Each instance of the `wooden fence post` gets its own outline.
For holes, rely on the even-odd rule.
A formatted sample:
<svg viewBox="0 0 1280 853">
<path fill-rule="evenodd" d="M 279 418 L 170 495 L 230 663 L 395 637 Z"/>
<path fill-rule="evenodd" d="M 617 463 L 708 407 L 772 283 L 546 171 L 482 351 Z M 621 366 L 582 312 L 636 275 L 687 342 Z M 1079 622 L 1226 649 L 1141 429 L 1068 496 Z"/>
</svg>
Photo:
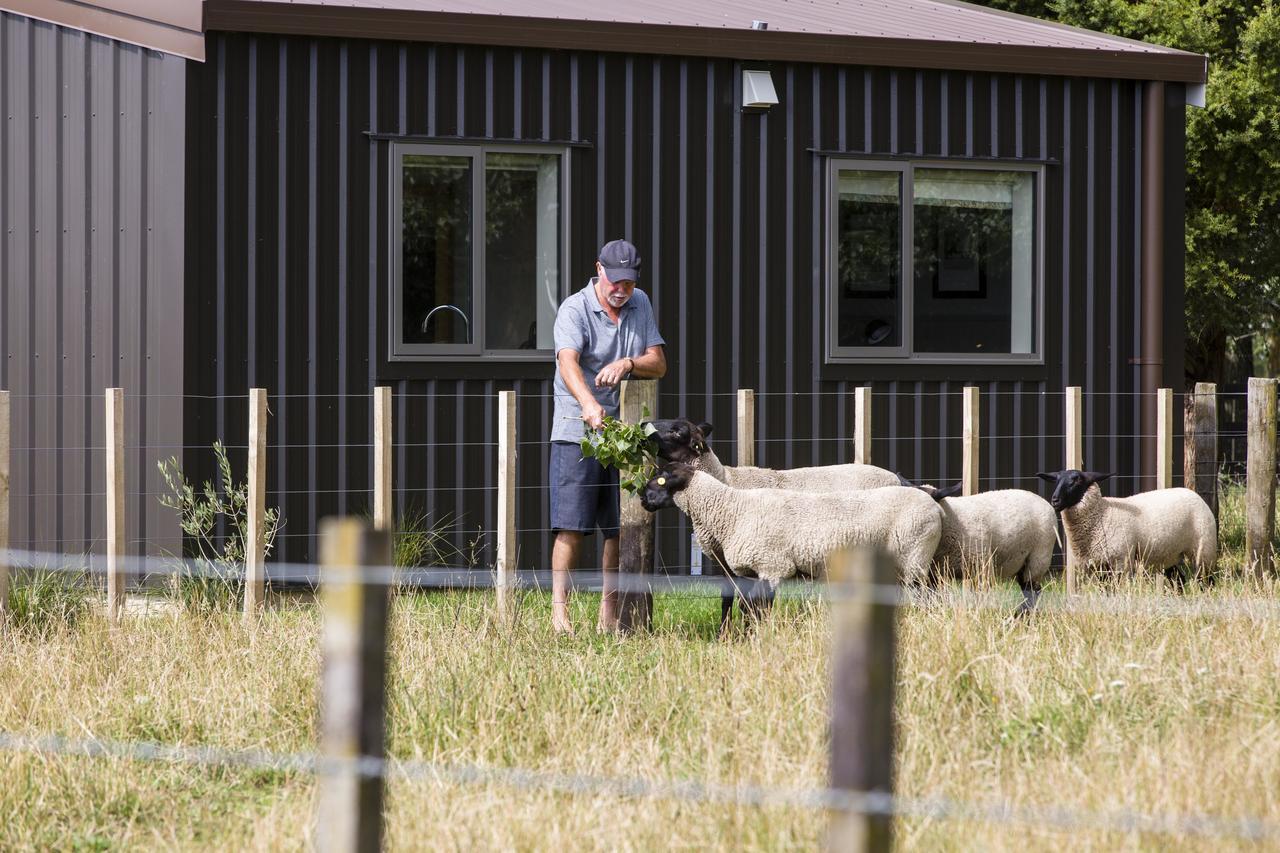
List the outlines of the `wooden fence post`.
<svg viewBox="0 0 1280 853">
<path fill-rule="evenodd" d="M 1171 388 L 1161 388 L 1157 389 L 1156 489 L 1172 488 L 1173 484 L 1173 393 Z"/>
<path fill-rule="evenodd" d="M 1184 431 L 1184 485 L 1194 490 L 1208 503 L 1216 518 L 1218 514 L 1218 441 L 1216 383 L 1196 383 L 1194 392 L 1185 408 L 1186 415 Z"/>
<path fill-rule="evenodd" d="M 1065 455 L 1065 469 L 1083 470 L 1082 438 L 1083 412 L 1082 388 L 1078 386 L 1070 386 L 1065 389 L 1065 434 L 1066 438 Z M 1074 595 L 1076 591 L 1077 558 L 1069 536 L 1063 526 L 1065 544 L 1063 548 L 1066 552 L 1065 583 L 1067 595 Z"/>
<path fill-rule="evenodd" d="M 755 466 L 755 410 L 754 391 L 750 389 L 739 389 L 737 393 L 737 466 Z"/>
<path fill-rule="evenodd" d="M 854 445 L 854 462 L 862 464 L 872 464 L 872 450 L 871 446 L 872 430 L 871 424 L 872 418 L 872 389 L 868 387 L 857 387 L 855 392 Z"/>
<path fill-rule="evenodd" d="M 8 551 L 10 544 L 10 391 L 0 391 L 0 551 Z M 10 567 L 7 554 L 0 557 L 0 622 L 7 615 L 9 607 Z"/>
<path fill-rule="evenodd" d="M 517 553 L 516 521 L 517 417 L 516 391 L 512 390 L 499 391 L 498 414 L 498 492 L 496 578 L 495 588 L 497 609 L 500 618 L 508 619 L 512 612 L 512 592 Z"/>
<path fill-rule="evenodd" d="M 122 388 L 108 388 L 105 392 L 106 505 L 107 599 L 107 615 L 112 624 L 118 622 L 124 602 L 125 584 L 123 561 L 126 535 L 125 525 L 124 434 L 124 397 Z"/>
<path fill-rule="evenodd" d="M 865 547 L 833 555 L 828 564 L 833 630 L 830 753 L 830 788 L 837 792 L 892 795 L 896 733 L 894 718 L 895 665 L 897 607 L 880 596 L 899 590 L 894 565 L 884 554 Z M 827 849 L 834 851 L 889 851 L 892 847 L 893 815 L 836 809 L 832 810 Z"/>
<path fill-rule="evenodd" d="M 643 577 L 652 574 L 654 558 L 654 536 L 653 515 L 645 510 L 641 504 L 639 495 L 631 495 L 624 492 L 621 496 L 621 526 L 619 548 L 620 561 L 619 570 L 625 578 L 626 586 L 618 597 L 618 630 L 632 631 L 650 626 L 652 608 L 652 591 L 637 589 Z M 628 380 L 623 383 L 621 391 L 620 417 L 623 422 L 636 423 L 643 419 L 646 408 L 650 417 L 655 417 L 657 408 L 657 380 Z"/>
<path fill-rule="evenodd" d="M 1273 556 L 1271 543 L 1274 530 L 1277 425 L 1276 418 L 1277 388 L 1275 379 L 1250 378 L 1248 382 L 1246 522 L 1245 551 L 1255 577 L 1260 579 L 1271 573 Z"/>
<path fill-rule="evenodd" d="M 364 567 L 391 565 L 390 532 L 369 530 L 360 519 L 329 518 L 321 524 L 322 594 L 324 613 L 321 702 L 321 772 L 319 776 L 315 844 L 321 852 L 380 851 L 382 839 L 383 766 L 385 738 L 385 687 L 388 596 L 385 589 L 361 575 Z"/>
<path fill-rule="evenodd" d="M 975 495 L 979 490 L 980 432 L 980 389 L 975 386 L 965 386 L 963 390 L 963 401 L 962 405 L 963 421 L 962 474 L 962 495 Z"/>
<path fill-rule="evenodd" d="M 246 621 L 254 621 L 262 609 L 265 597 L 265 516 L 267 405 L 267 391 L 261 388 L 251 388 L 249 398 L 247 485 L 247 539 L 245 553 L 245 581 L 243 605 L 243 616 Z"/>
<path fill-rule="evenodd" d="M 374 391 L 374 529 L 390 531 L 394 530 L 394 508 L 392 471 L 393 461 L 392 428 L 392 389 L 388 386 L 377 386 Z"/>
</svg>

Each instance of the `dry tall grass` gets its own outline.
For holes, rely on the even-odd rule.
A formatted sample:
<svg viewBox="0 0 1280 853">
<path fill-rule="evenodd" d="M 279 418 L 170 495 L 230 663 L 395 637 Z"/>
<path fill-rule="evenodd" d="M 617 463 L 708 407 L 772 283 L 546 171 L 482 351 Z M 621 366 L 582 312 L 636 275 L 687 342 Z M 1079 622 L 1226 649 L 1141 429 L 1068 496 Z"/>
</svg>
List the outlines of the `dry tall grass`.
<svg viewBox="0 0 1280 853">
<path fill-rule="evenodd" d="M 1152 581 L 1108 591 L 1133 607 L 1128 615 L 1045 612 L 1030 620 L 1009 621 L 1007 608 L 982 608 L 945 601 L 903 611 L 900 673 L 900 790 L 904 795 L 1083 810 L 1252 815 L 1280 822 L 1280 625 L 1258 618 L 1169 617 L 1148 603 L 1169 595 Z M 518 630 L 504 635 L 489 622 L 487 596 L 473 595 L 400 597 L 395 612 L 390 747 L 396 757 L 579 773 L 807 788 L 825 784 L 828 632 L 823 604 L 789 599 L 757 633 L 728 642 L 714 641 L 717 600 L 660 596 L 658 631 L 644 638 L 552 637 L 544 599 L 526 598 Z M 0 712 L 6 731 L 304 752 L 315 744 L 318 616 L 308 607 L 269 612 L 257 630 L 246 633 L 235 615 L 137 618 L 114 630 L 93 616 L 61 632 L 9 632 L 0 661 Z M 0 759 L 0 846 L 5 848 L 144 847 L 290 849 L 304 846 L 314 786 L 306 775 L 270 771 L 196 768 L 125 760 L 3 755 Z M 769 849 L 817 846 L 822 839 L 823 815 L 800 808 L 757 808 L 570 795 L 422 781 L 391 784 L 387 833 L 393 848 L 650 849 L 660 848 Z M 1223 842 L 1097 832 L 1072 835 L 1035 827 L 907 820 L 899 835 L 907 846 L 965 850 L 1149 848 L 1222 849 Z M 1246 591 L 1233 586 L 1192 595 L 1193 600 L 1230 600 Z M 579 597 L 578 624 L 590 625 L 592 601 Z"/>
</svg>

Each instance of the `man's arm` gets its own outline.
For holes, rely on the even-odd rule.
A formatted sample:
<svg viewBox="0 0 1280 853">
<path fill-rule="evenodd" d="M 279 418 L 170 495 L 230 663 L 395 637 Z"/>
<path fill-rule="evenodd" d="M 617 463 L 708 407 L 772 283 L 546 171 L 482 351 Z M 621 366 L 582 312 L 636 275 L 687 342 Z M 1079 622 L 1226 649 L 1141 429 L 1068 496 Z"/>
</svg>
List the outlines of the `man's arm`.
<svg viewBox="0 0 1280 853">
<path fill-rule="evenodd" d="M 627 377 L 628 373 L 636 379 L 662 378 L 666 372 L 666 363 L 663 345 L 650 346 L 641 356 L 623 358 L 606 365 L 595 377 L 595 386 L 614 386 Z"/>
<path fill-rule="evenodd" d="M 600 429 L 605 412 L 594 397 L 587 385 L 582 372 L 580 362 L 580 352 L 566 348 L 557 351 L 557 359 L 562 379 L 581 407 L 583 414 L 583 419 L 591 429 Z"/>
</svg>

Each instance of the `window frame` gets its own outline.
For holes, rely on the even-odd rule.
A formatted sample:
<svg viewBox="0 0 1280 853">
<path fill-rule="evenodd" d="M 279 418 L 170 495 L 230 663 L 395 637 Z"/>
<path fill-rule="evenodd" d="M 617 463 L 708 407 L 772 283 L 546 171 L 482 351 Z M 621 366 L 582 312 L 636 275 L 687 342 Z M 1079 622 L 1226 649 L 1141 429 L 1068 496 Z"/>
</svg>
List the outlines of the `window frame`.
<svg viewBox="0 0 1280 853">
<path fill-rule="evenodd" d="M 554 348 L 529 350 L 488 348 L 485 341 L 487 303 L 484 235 L 487 215 L 487 200 L 485 190 L 486 158 L 487 154 L 552 154 L 558 157 L 560 172 L 558 178 L 560 200 L 558 245 L 560 258 L 556 292 L 557 306 L 568 295 L 570 152 L 568 146 L 533 143 L 529 144 L 433 141 L 424 142 L 391 141 L 389 159 L 389 237 L 388 362 L 468 362 L 484 359 L 496 359 L 507 362 L 553 362 Z M 474 308 L 469 322 L 474 331 L 471 344 L 405 343 L 403 332 L 403 173 L 405 156 L 468 156 L 472 161 L 471 282 Z"/>
<path fill-rule="evenodd" d="M 825 362 L 831 364 L 1009 364 L 1044 365 L 1045 292 L 1045 168 L 1043 164 L 1000 161 L 986 162 L 946 159 L 865 159 L 843 155 L 828 158 L 825 180 L 826 243 L 824 265 L 824 304 L 827 314 L 826 323 Z M 914 172 L 918 169 L 969 170 L 983 172 L 1027 172 L 1034 175 L 1033 286 L 1035 344 L 1031 353 L 984 354 L 915 352 L 914 197 Z M 838 263 L 838 224 L 839 174 L 841 170 L 881 171 L 899 174 L 902 195 L 900 228 L 902 344 L 896 347 L 839 346 Z"/>
</svg>

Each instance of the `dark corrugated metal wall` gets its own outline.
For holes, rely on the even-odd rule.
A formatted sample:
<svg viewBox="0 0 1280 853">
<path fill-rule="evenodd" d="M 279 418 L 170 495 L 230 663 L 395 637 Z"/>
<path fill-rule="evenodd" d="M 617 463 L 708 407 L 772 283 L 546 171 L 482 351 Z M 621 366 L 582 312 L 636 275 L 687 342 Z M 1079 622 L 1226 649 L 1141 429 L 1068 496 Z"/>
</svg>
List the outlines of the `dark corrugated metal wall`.
<svg viewBox="0 0 1280 853">
<path fill-rule="evenodd" d="M 213 34 L 208 65 L 191 67 L 192 170 L 189 215 L 188 388 L 206 395 L 242 394 L 251 383 L 272 389 L 273 426 L 272 488 L 285 499 L 285 557 L 309 557 L 315 516 L 369 506 L 369 388 L 393 383 L 396 394 L 397 487 L 400 503 L 455 520 L 454 544 L 462 548 L 495 524 L 495 392 L 510 387 L 519 393 L 521 566 L 544 566 L 549 552 L 544 468 L 551 366 L 386 364 L 387 145 L 364 133 L 585 142 L 572 153 L 570 286 L 581 286 L 602 241 L 625 233 L 645 255 L 645 280 L 669 346 L 660 410 L 715 422 L 722 456 L 732 459 L 736 387 L 758 390 L 757 461 L 775 467 L 849 461 L 853 386 L 875 383 L 875 461 L 911 476 L 951 482 L 960 477 L 960 388 L 974 381 L 983 388 L 984 487 L 1033 486 L 1036 469 L 1060 467 L 1064 385 L 1086 386 L 1086 462 L 1093 467 L 1137 471 L 1137 352 L 1140 83 L 790 64 L 771 65 L 782 104 L 763 114 L 738 110 L 740 65 L 732 61 Z M 1046 160 L 1046 362 L 1043 366 L 823 365 L 823 157 L 810 149 L 902 155 Z M 209 401 L 188 406 L 189 437 L 243 436 L 244 405 Z M 660 518 L 661 556 L 671 567 L 687 564 L 687 530 L 673 517 Z M 1181 324 L 1166 328 L 1167 376 L 1181 380 Z"/>
<path fill-rule="evenodd" d="M 169 553 L 181 545 L 175 518 L 154 499 L 160 488 L 155 459 L 181 453 L 183 423 L 183 324 L 174 321 L 183 313 L 183 173 L 186 70 L 184 60 L 12 14 L 0 13 L 4 76 L 1 113 L 6 117 L 0 159 L 0 197 L 4 201 L 0 293 L 0 386 L 12 392 L 12 541 L 15 547 L 73 552 L 99 550 L 105 533 L 103 389 L 118 385 L 126 391 L 126 479 L 129 552 Z"/>
</svg>

